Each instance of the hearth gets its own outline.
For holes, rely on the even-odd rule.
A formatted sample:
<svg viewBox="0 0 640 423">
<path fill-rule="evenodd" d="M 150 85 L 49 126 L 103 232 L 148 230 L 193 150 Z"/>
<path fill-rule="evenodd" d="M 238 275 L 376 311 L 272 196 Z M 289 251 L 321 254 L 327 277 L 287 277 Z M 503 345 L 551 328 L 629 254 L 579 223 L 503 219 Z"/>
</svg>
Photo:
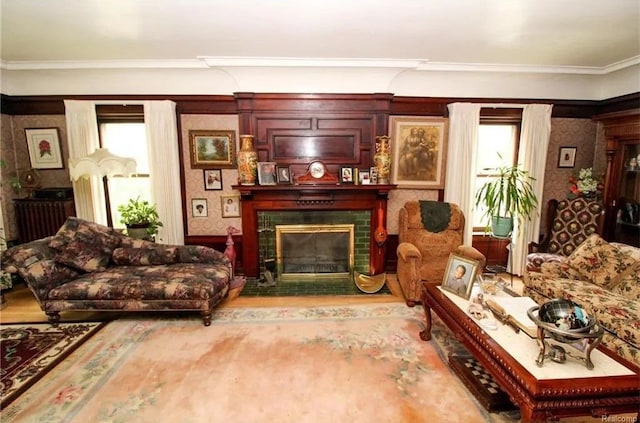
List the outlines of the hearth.
<svg viewBox="0 0 640 423">
<path fill-rule="evenodd" d="M 275 241 L 277 272 L 279 280 L 324 277 L 351 277 L 354 265 L 354 224 L 341 225 L 331 224 L 315 224 L 303 225 L 275 225 Z"/>
</svg>

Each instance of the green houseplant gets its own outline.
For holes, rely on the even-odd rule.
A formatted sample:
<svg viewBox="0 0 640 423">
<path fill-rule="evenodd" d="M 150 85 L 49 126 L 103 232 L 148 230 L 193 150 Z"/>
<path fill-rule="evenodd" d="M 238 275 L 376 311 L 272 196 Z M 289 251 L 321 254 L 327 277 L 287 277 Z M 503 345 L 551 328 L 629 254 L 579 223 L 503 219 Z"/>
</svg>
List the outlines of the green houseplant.
<svg viewBox="0 0 640 423">
<path fill-rule="evenodd" d="M 127 228 L 128 235 L 137 238 L 152 239 L 157 233 L 159 227 L 164 226 L 159 219 L 158 213 L 155 205 L 150 204 L 147 200 L 143 200 L 138 197 L 135 199 L 131 199 L 125 204 L 119 205 L 117 209 L 121 216 L 120 220 Z"/>
<path fill-rule="evenodd" d="M 488 181 L 476 192 L 475 201 L 476 207 L 484 205 L 486 210 L 483 216 L 487 216 L 487 231 L 490 227 L 495 237 L 509 237 L 513 228 L 514 219 L 520 223 L 523 219 L 530 220 L 538 206 L 538 200 L 530 183 L 535 180 L 528 172 L 516 166 L 502 166 L 485 169 L 489 174 L 496 175 Z"/>
</svg>

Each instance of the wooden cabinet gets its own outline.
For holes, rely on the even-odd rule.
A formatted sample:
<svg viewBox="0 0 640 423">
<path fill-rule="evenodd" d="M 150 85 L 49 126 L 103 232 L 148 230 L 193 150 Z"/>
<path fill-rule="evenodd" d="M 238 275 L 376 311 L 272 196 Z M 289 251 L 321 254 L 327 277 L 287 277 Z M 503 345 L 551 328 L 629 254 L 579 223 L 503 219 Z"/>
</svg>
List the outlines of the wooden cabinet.
<svg viewBox="0 0 640 423">
<path fill-rule="evenodd" d="M 598 116 L 597 120 L 601 121 L 604 125 L 606 141 L 607 164 L 605 177 L 604 202 L 606 209 L 605 224 L 603 235 L 607 240 L 621 242 L 636 246 L 640 245 L 640 172 L 640 145 L 640 108 Z"/>
</svg>

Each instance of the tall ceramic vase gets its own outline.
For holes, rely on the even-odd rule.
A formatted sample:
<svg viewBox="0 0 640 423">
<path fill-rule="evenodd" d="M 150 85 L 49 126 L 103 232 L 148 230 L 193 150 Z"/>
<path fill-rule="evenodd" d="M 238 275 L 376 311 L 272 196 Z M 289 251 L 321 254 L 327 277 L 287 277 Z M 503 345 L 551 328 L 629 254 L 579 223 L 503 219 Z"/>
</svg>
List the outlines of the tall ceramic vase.
<svg viewBox="0 0 640 423">
<path fill-rule="evenodd" d="M 241 148 L 238 154 L 237 160 L 238 164 L 238 173 L 240 185 L 255 185 L 257 180 L 257 170 L 258 156 L 253 143 L 253 135 L 240 135 L 241 144 Z"/>
<path fill-rule="evenodd" d="M 376 139 L 376 152 L 374 155 L 374 164 L 377 170 L 378 184 L 390 184 L 390 175 L 391 155 L 389 149 L 389 136 L 378 136 Z"/>
</svg>

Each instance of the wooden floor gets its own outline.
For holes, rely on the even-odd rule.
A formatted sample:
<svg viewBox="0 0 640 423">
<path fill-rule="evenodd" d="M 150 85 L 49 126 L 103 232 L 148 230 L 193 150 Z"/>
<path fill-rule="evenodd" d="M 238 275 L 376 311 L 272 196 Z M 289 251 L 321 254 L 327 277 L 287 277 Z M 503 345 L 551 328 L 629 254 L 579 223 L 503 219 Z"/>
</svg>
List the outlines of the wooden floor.
<svg viewBox="0 0 640 423">
<path fill-rule="evenodd" d="M 246 297 L 240 296 L 232 300 L 227 299 L 217 307 L 269 307 L 292 306 L 304 307 L 315 306 L 372 303 L 404 302 L 395 275 L 389 275 L 387 282 L 391 295 L 354 295 L 332 296 L 298 296 L 276 297 Z M 0 311 L 0 323 L 47 322 L 46 316 L 39 306 L 30 290 L 23 285 L 17 285 L 5 294 L 6 307 Z M 85 321 L 111 319 L 118 316 L 122 312 L 62 312 L 61 321 Z M 514 277 L 513 289 L 521 294 L 521 278 Z M 510 275 L 502 275 L 505 279 L 510 280 Z"/>
</svg>

